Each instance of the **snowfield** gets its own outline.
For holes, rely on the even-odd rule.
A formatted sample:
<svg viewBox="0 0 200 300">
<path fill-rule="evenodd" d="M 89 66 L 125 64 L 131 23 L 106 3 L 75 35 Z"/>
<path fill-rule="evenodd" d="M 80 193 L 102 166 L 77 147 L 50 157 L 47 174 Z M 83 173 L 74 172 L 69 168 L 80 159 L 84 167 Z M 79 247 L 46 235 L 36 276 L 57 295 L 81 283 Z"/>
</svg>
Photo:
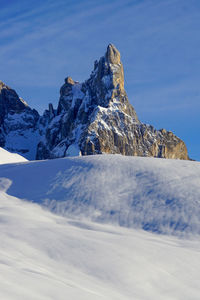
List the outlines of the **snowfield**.
<svg viewBox="0 0 200 300">
<path fill-rule="evenodd" d="M 0 164 L 14 163 L 19 162 L 27 161 L 28 160 L 18 154 L 14 153 L 11 153 L 4 149 L 0 147 Z"/>
<path fill-rule="evenodd" d="M 58 159 L 54 160 L 0 165 L 0 237 L 1 241 L 0 252 L 0 299 L 53 299 L 88 300 L 105 299 L 109 300 L 144 299 L 199 299 L 200 289 L 199 285 L 200 269 L 200 162 L 133 157 L 125 157 L 118 155 L 101 155 L 97 156 Z"/>
<path fill-rule="evenodd" d="M 116 155 L 97 155 L 95 156 L 79 157 L 30 162 L 16 165 L 1 165 L 0 173 L 1 182 L 10 181 L 7 193 L 18 198 L 27 200 L 41 204 L 54 212 L 61 215 L 103 223 L 118 225 L 125 227 L 138 228 L 158 233 L 179 235 L 194 234 L 200 234 L 200 163 L 196 162 L 153 158 L 131 157 Z"/>
</svg>

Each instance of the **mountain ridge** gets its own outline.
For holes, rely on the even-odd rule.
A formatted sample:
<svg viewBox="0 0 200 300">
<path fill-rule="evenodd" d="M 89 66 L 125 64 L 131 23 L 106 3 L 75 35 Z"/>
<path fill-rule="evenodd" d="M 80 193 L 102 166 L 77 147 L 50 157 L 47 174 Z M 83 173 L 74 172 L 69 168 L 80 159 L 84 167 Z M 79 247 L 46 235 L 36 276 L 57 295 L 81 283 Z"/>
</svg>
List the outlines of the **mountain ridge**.
<svg viewBox="0 0 200 300">
<path fill-rule="evenodd" d="M 7 97 L 9 104 L 14 97 L 15 101 L 23 107 L 22 111 L 17 109 L 13 113 L 13 108 L 8 106 L 8 112 L 1 117 L 0 140 L 0 146 L 12 152 L 16 152 L 23 155 L 29 159 L 45 159 L 77 155 L 85 155 L 109 153 L 114 154 L 116 153 L 131 156 L 148 156 L 168 158 L 189 159 L 185 143 L 171 132 L 164 129 L 156 130 L 153 126 L 144 124 L 140 122 L 133 107 L 129 102 L 124 86 L 124 71 L 119 52 L 114 45 L 109 44 L 104 56 L 94 62 L 94 68 L 89 79 L 81 83 L 74 81 L 71 77 L 67 77 L 64 84 L 60 90 L 60 97 L 57 109 L 54 109 L 52 104 L 49 104 L 49 109 L 41 116 L 35 111 L 26 106 L 18 96 L 15 91 L 4 86 L 1 89 L 0 98 L 0 102 L 5 103 L 6 94 L 5 89 L 7 90 Z M 0 116 L 3 109 L 1 103 L 0 106 Z M 14 146 L 12 142 L 14 137 Z"/>
</svg>

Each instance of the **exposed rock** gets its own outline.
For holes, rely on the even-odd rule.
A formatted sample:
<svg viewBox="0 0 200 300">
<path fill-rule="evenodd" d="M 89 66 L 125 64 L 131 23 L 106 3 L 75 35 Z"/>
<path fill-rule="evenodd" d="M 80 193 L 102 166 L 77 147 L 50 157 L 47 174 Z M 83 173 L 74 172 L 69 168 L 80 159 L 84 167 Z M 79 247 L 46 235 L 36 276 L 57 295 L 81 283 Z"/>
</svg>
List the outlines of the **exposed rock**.
<svg viewBox="0 0 200 300">
<path fill-rule="evenodd" d="M 18 97 L 15 91 L 0 82 L 0 146 L 12 152 L 16 152 L 23 155 L 29 159 L 44 159 L 61 157 L 81 154 L 82 155 L 87 155 L 107 153 L 120 153 L 124 155 L 150 156 L 168 158 L 188 159 L 187 149 L 183 141 L 178 138 L 174 134 L 163 129 L 159 130 L 154 129 L 153 126 L 146 125 L 140 122 L 133 107 L 129 102 L 124 87 L 124 72 L 119 51 L 110 43 L 104 56 L 94 63 L 94 68 L 89 79 L 82 83 L 75 81 L 70 77 L 66 77 L 64 85 L 60 88 L 60 98 L 56 111 L 50 103 L 49 108 L 41 117 L 35 110 L 30 109 L 25 101 Z"/>
<path fill-rule="evenodd" d="M 28 107 L 27 103 L 21 98 L 17 94 L 14 90 L 10 88 L 2 82 L 0 82 L 0 146 L 12 152 L 18 153 L 24 156 L 29 159 L 35 159 L 37 145 L 39 140 L 37 124 L 39 119 L 39 115 L 37 111 Z"/>
<path fill-rule="evenodd" d="M 19 98 L 17 94 L 14 90 L 10 88 L 1 81 L 0 82 L 0 124 L 2 124 L 4 120 L 5 115 L 6 115 L 9 113 L 13 114 L 14 113 L 20 113 L 25 110 L 27 106 L 26 105 L 23 100 Z"/>
<path fill-rule="evenodd" d="M 106 57 L 107 61 L 109 62 L 107 63 L 114 64 L 118 64 L 122 63 L 120 61 L 120 53 L 113 44 L 109 44 L 107 48 Z"/>
<path fill-rule="evenodd" d="M 70 86 L 75 84 L 75 83 L 71 77 L 67 77 L 66 79 L 65 77 L 65 85 L 69 85 Z"/>
<path fill-rule="evenodd" d="M 94 63 L 94 69 L 89 79 L 81 84 L 74 81 L 69 77 L 65 78 L 65 83 L 60 90 L 60 98 L 57 111 L 57 115 L 48 125 L 45 136 L 38 146 L 37 159 L 51 158 L 67 156 L 69 152 L 68 149 L 74 147 L 79 148 L 82 155 L 87 155 L 107 153 L 120 153 L 124 155 L 152 156 L 156 157 L 171 158 L 188 159 L 187 149 L 183 141 L 170 132 L 163 130 L 157 131 L 151 126 L 143 124 L 139 121 L 136 112 L 128 100 L 124 87 L 124 73 L 119 51 L 111 43 L 107 48 L 106 54 Z"/>
<path fill-rule="evenodd" d="M 52 103 L 49 103 L 49 118 L 50 120 L 54 118 L 55 116 L 55 111 L 53 107 Z"/>
</svg>

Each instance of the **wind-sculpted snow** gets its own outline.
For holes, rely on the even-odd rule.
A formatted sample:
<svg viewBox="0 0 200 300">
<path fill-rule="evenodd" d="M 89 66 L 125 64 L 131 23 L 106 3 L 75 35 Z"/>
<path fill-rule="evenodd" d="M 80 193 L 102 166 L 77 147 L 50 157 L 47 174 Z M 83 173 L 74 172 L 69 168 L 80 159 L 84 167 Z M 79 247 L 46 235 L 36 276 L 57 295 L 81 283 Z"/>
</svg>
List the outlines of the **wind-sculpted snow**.
<svg viewBox="0 0 200 300">
<path fill-rule="evenodd" d="M 1 242 L 0 251 L 0 300 L 64 300 L 68 299 L 77 300 L 163 300 L 180 299 L 199 300 L 200 244 L 199 240 L 181 240 L 174 237 L 158 236 L 143 231 L 124 228 L 117 226 L 97 224 L 90 222 L 64 218 L 43 210 L 35 204 L 17 199 L 0 192 L 0 238 Z"/>
<path fill-rule="evenodd" d="M 8 165 L 0 167 L 0 176 L 8 179 L 12 181 L 12 185 L 8 188 L 7 193 L 14 196 L 41 204 L 53 211 L 64 216 L 90 220 L 96 222 L 114 224 L 126 227 L 138 228 L 159 233 L 180 235 L 195 234 L 200 234 L 200 162 L 169 160 L 152 158 L 126 157 L 118 155 L 99 155 L 97 156 L 92 156 L 72 158 L 66 158 L 47 161 L 33 162 L 26 163 L 19 165 Z"/>
<path fill-rule="evenodd" d="M 104 300 L 150 300 L 159 299 L 163 300 L 180 299 L 199 300 L 200 248 L 199 236 L 200 230 L 200 163 L 196 162 L 134 157 L 126 157 L 118 155 L 101 155 L 58 159 L 47 161 L 15 163 L 0 165 L 0 238 L 1 242 L 0 253 L 0 299 L 25 300 L 45 299 Z M 156 235 L 140 229 L 166 234 Z M 172 234 L 186 238 L 182 239 L 165 235 Z M 59 216 L 47 210 L 49 209 L 64 216 Z"/>
</svg>

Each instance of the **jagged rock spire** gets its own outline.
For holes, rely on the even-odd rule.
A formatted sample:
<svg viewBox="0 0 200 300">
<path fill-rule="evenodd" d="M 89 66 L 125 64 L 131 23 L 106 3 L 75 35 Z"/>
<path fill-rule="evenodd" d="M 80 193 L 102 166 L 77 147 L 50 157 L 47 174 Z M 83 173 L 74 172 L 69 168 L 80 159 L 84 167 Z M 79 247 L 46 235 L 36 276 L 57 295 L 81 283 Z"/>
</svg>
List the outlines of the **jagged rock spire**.
<svg viewBox="0 0 200 300">
<path fill-rule="evenodd" d="M 69 77 L 65 78 L 65 84 L 68 85 L 74 85 L 75 83 L 72 78 L 68 76 Z"/>
<path fill-rule="evenodd" d="M 19 97 L 17 93 L 12 89 L 6 85 L 6 84 L 1 81 L 0 82 L 0 123 L 2 123 L 4 118 L 6 114 L 11 113 L 19 113 L 23 111 L 27 108 L 27 105 L 25 101 Z"/>
<path fill-rule="evenodd" d="M 168 158 L 188 159 L 187 149 L 183 141 L 182 141 L 171 132 L 164 130 L 156 130 L 151 126 L 143 124 L 138 120 L 137 115 L 133 107 L 129 102 L 127 95 L 124 88 L 124 71 L 119 52 L 113 44 L 109 44 L 106 51 L 105 55 L 100 58 L 99 61 L 95 61 L 94 68 L 89 79 L 82 83 L 75 82 L 71 77 L 67 77 L 64 84 L 60 90 L 60 97 L 57 110 L 54 110 L 51 104 L 41 118 L 38 113 L 26 106 L 24 102 L 19 98 L 15 91 L 9 88 L 0 81 L 0 145 L 11 151 L 20 153 L 21 154 L 26 153 L 28 159 L 35 159 L 35 150 L 37 146 L 37 152 L 36 159 L 44 159 L 68 156 L 79 152 L 83 155 L 99 154 L 106 153 L 117 153 L 125 155 L 150 156 Z"/>
<path fill-rule="evenodd" d="M 123 65 L 120 59 L 120 53 L 113 44 L 109 44 L 106 51 L 105 56 L 101 57 L 98 63 L 97 72 L 97 79 L 95 83 L 95 84 L 105 86 L 106 89 L 110 88 L 111 89 L 117 89 L 124 90 L 124 74 Z"/>
<path fill-rule="evenodd" d="M 113 64 L 119 64 L 120 62 L 120 53 L 117 49 L 113 44 L 109 44 L 107 48 L 106 54 L 105 56 L 108 62 L 108 63 Z"/>
<path fill-rule="evenodd" d="M 54 118 L 47 129 L 46 144 L 41 142 L 38 148 L 38 159 L 44 158 L 66 156 L 70 153 L 69 149 L 80 149 L 82 155 L 106 153 L 120 153 L 126 155 L 151 156 L 174 158 L 183 158 L 187 159 L 187 151 L 183 142 L 172 134 L 166 131 L 157 131 L 152 127 L 141 123 L 138 119 L 135 111 L 129 101 L 124 88 L 124 71 L 119 52 L 113 44 L 109 44 L 106 51 L 105 55 L 94 62 L 94 69 L 89 79 L 81 84 L 74 82 L 69 76 L 65 80 L 65 84 L 61 87 L 56 122 Z"/>
</svg>

